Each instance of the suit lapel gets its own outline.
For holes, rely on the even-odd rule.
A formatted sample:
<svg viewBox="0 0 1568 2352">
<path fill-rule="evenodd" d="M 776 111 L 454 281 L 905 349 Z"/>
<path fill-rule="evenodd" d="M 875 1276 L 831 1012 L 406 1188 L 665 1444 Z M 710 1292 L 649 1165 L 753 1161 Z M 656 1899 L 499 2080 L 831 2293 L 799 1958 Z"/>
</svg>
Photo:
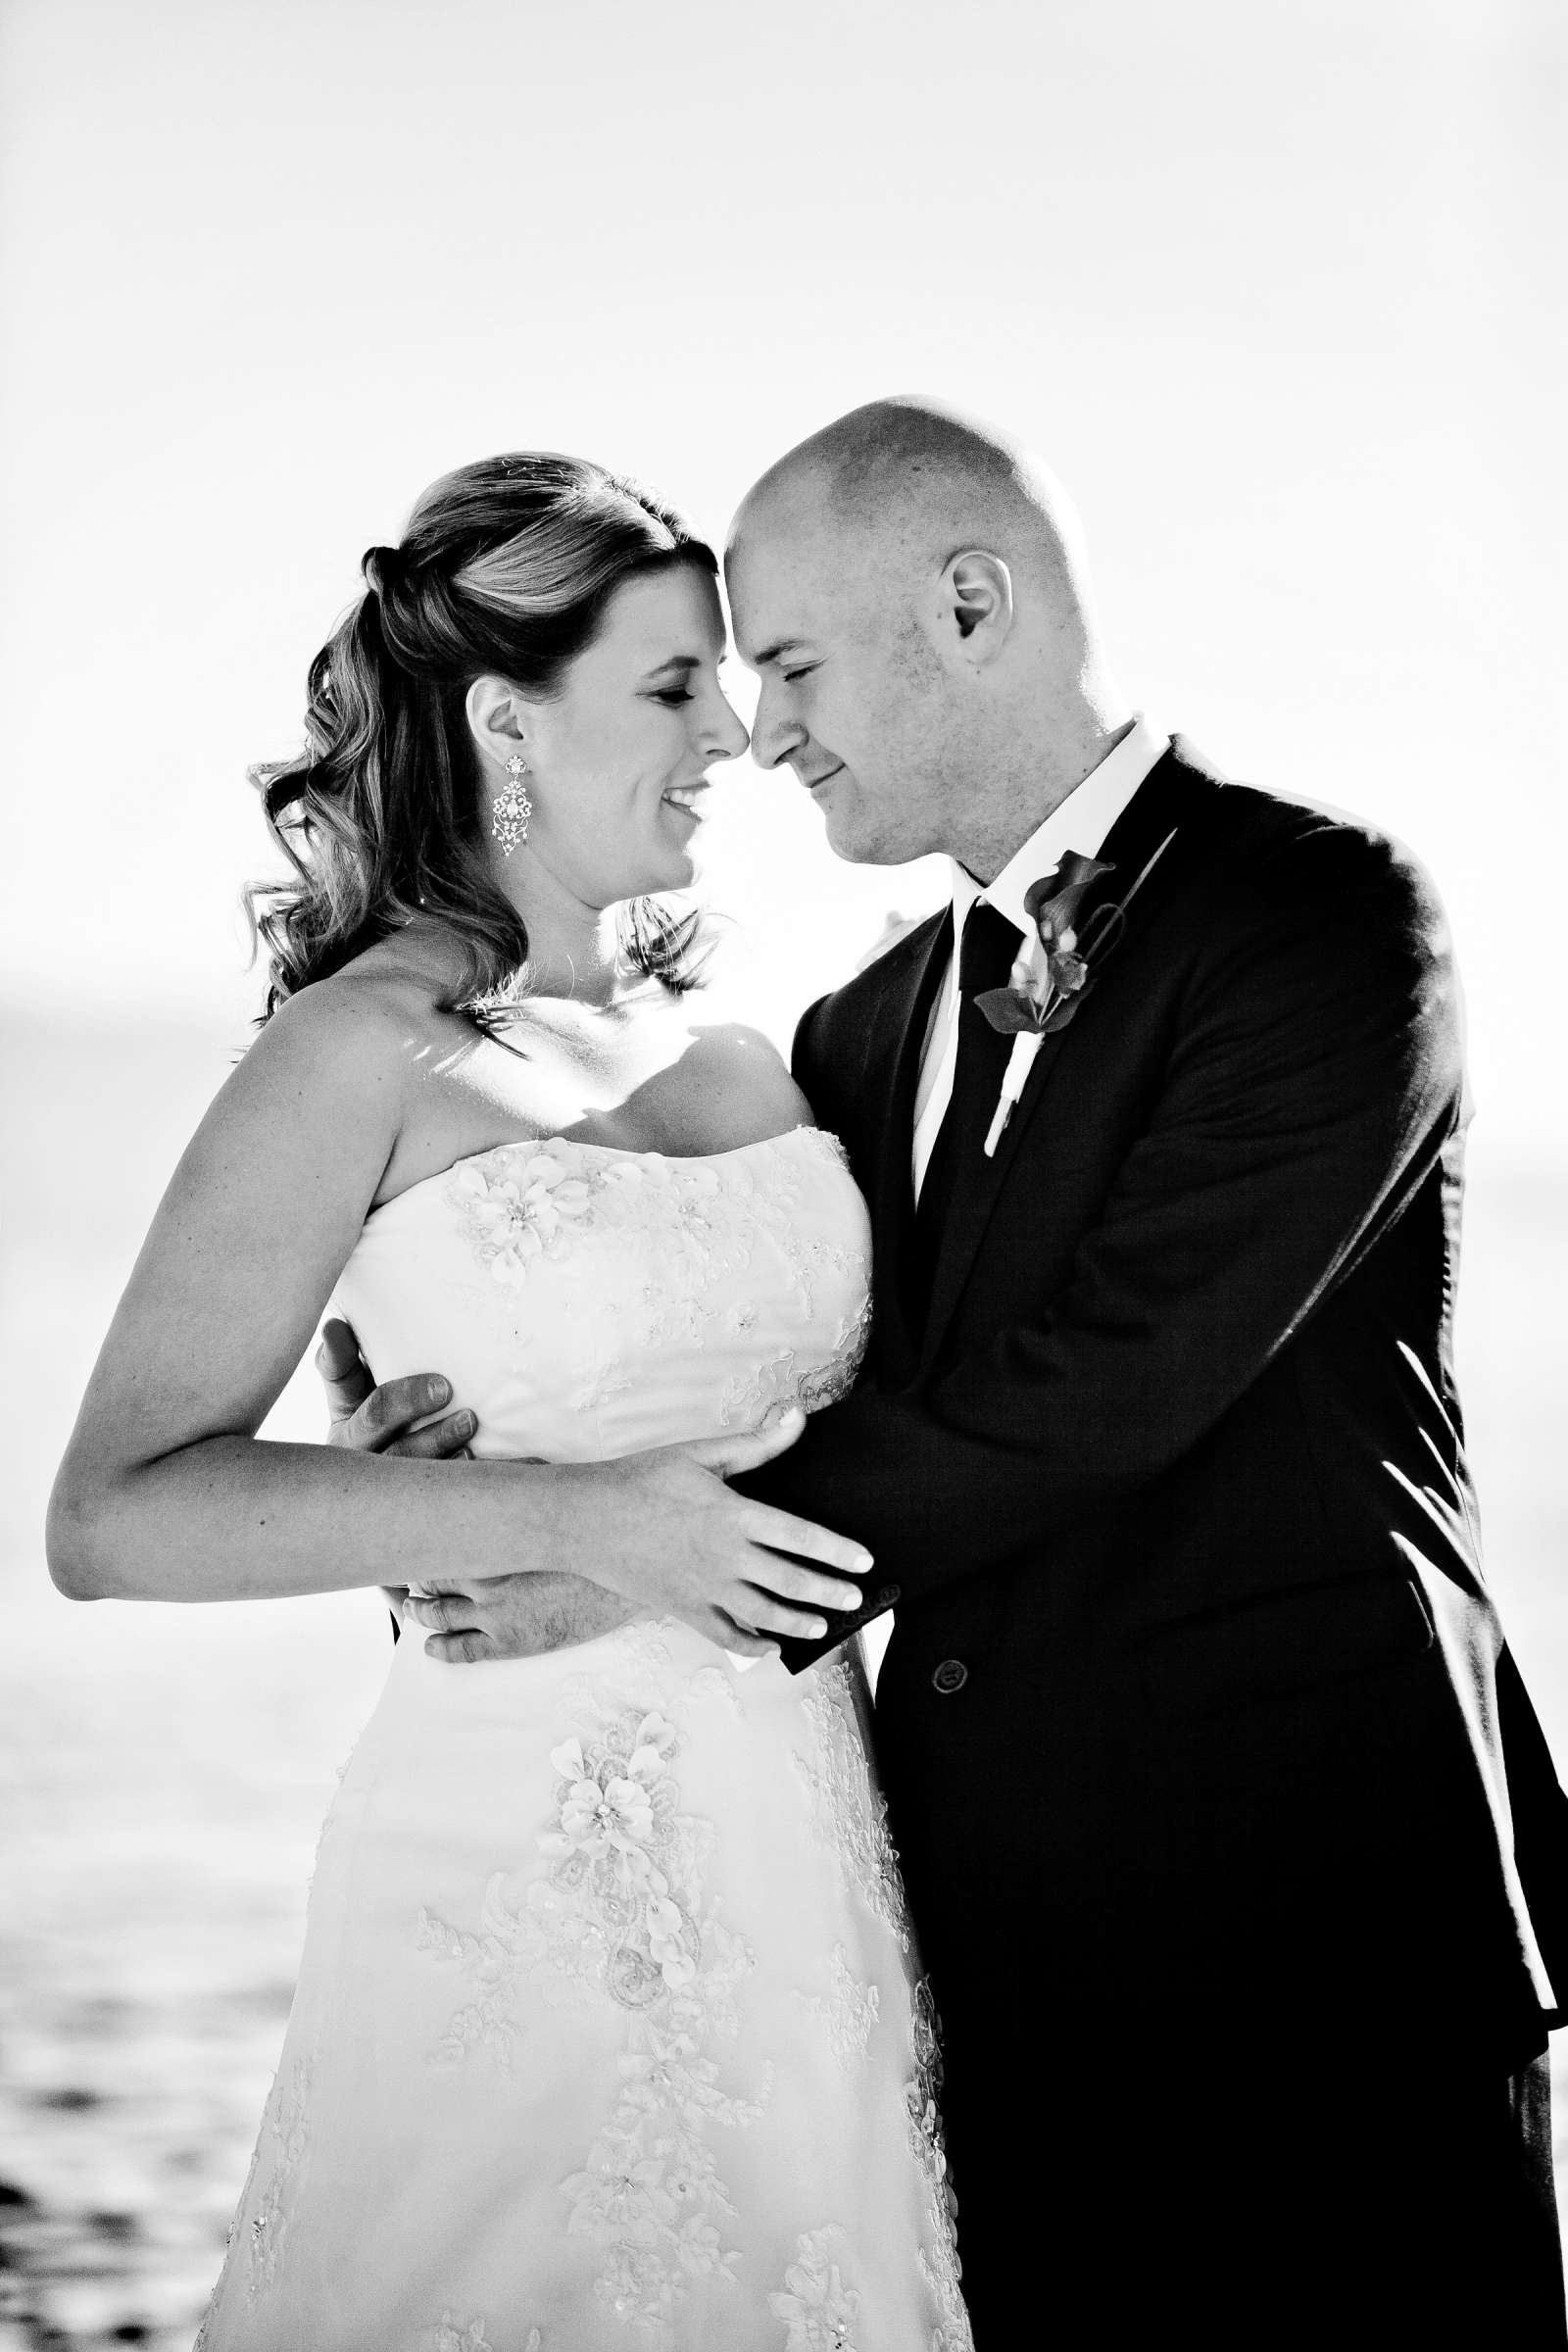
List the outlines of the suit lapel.
<svg viewBox="0 0 1568 2352">
<path fill-rule="evenodd" d="M 912 1376 L 918 1358 L 918 1320 L 910 1296 L 911 1255 L 915 1238 L 911 1162 L 913 1124 L 923 1048 L 932 1003 L 949 964 L 952 940 L 951 908 L 935 918 L 923 942 L 917 934 L 903 970 L 891 977 L 889 994 L 878 1013 L 867 1079 L 867 1101 L 888 1106 L 877 1124 L 879 1148 L 872 1203 L 874 1257 L 877 1273 L 877 1355 L 884 1379 L 896 1386 Z"/>
<path fill-rule="evenodd" d="M 922 1368 L 931 1362 L 960 1298 L 999 1196 L 1048 1092 L 1052 1070 L 1075 1038 L 1094 1038 L 1096 1006 L 1092 990 L 1072 1022 L 1045 1038 L 1035 1056 L 1024 1090 L 992 1158 L 982 1149 L 992 1106 L 974 1132 L 957 1139 L 963 1155 L 949 1221 L 943 1233 L 920 1353 Z M 1177 836 L 1135 899 L 1127 918 L 1128 931 L 1115 953 L 1131 955 L 1138 928 L 1174 877 L 1188 796 L 1186 764 L 1168 752 L 1156 763 L 1117 820 L 1099 855 L 1114 866 L 1095 900 L 1085 901 L 1084 918 L 1099 899 L 1119 904 L 1174 828 Z"/>
</svg>

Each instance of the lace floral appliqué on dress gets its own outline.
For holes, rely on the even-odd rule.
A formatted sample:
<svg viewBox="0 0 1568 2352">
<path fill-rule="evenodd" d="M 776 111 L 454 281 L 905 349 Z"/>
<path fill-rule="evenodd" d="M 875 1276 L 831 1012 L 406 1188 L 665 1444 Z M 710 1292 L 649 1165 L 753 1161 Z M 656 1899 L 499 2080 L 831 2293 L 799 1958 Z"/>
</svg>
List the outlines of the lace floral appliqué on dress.
<svg viewBox="0 0 1568 2352">
<path fill-rule="evenodd" d="M 818 1835 L 854 1887 L 907 1950 L 909 1941 L 908 1922 L 898 1861 L 887 1825 L 886 1802 L 870 1778 L 857 1708 L 855 1682 L 850 1668 L 839 1658 L 823 1663 L 803 1677 L 806 1717 L 811 1735 L 808 1744 L 794 1751 L 793 1762 L 809 1794 Z"/>
<path fill-rule="evenodd" d="M 721 1387 L 720 1417 L 724 1427 L 754 1428 L 771 1406 L 786 1402 L 819 1410 L 849 1391 L 864 1356 L 870 1326 L 870 1297 L 856 1251 L 841 1242 L 803 1227 L 798 1214 L 808 1166 L 825 1158 L 842 1161 L 836 1140 L 809 1129 L 796 1131 L 806 1150 L 760 1160 L 745 1151 L 701 1160 L 613 1153 L 562 1140 L 498 1149 L 461 1163 L 447 1180 L 475 1257 L 502 1294 L 514 1300 L 542 1263 L 568 1272 L 574 1255 L 590 1243 L 598 1260 L 642 1258 L 652 1241 L 660 1252 L 659 1281 L 628 1286 L 623 1302 L 631 1311 L 615 1359 L 599 1361 L 578 1392 L 584 1406 L 603 1405 L 629 1383 L 624 1353 L 689 1343 L 737 1357 L 742 1364 Z M 762 1305 L 744 1286 L 754 1272 L 763 1292 L 775 1291 L 782 1272 L 808 1345 L 798 1340 L 769 1353 L 748 1345 Z M 818 1305 L 848 1294 L 847 1302 L 824 1334 Z"/>
<path fill-rule="evenodd" d="M 480 1983 L 480 1999 L 458 2013 L 439 2054 L 459 2058 L 477 2044 L 510 2066 L 523 1978 L 538 1967 L 628 2013 L 617 2099 L 576 2172 L 562 2181 L 568 2231 L 592 2238 L 600 2256 L 595 2290 L 616 2316 L 665 2335 L 692 2279 L 710 2276 L 733 2281 L 738 2254 L 725 2237 L 735 2212 L 708 2133 L 756 2122 L 763 2103 L 723 2087 L 716 2053 L 736 2035 L 735 1986 L 754 1963 L 746 1944 L 714 1917 L 703 1884 L 713 1834 L 680 1807 L 676 1728 L 659 1708 L 625 1700 L 626 1677 L 579 1694 L 579 1724 L 550 1754 L 557 1779 L 554 1822 L 537 1839 L 549 1868 L 527 1887 L 524 1909 L 512 1909 L 494 1879 L 487 1890 L 480 1935 L 469 1937 L 423 1914 L 420 1946 L 456 1960 Z M 667 1646 L 657 1628 L 638 1626 L 615 1639 L 616 1660 L 634 1678 L 664 1667 L 664 1703 L 673 1697 Z"/>
<path fill-rule="evenodd" d="M 963 2352 L 965 2341 L 936 2109 L 932 2022 L 914 1989 L 912 1940 L 863 1732 L 867 1700 L 858 1645 L 795 1678 L 773 1659 L 746 1667 L 684 1623 L 642 1615 L 602 1639 L 530 1657 L 458 1668 L 431 1657 L 411 1626 L 331 1808 L 278 2083 L 208 2328 L 206 2352 Z M 478 1453 L 577 1466 L 753 1426 L 779 1400 L 824 1406 L 856 1378 L 868 1317 L 869 1218 L 835 1145 L 805 1128 L 691 1161 L 555 1140 L 486 1151 L 395 1198 L 368 1219 L 337 1293 L 379 1380 L 439 1367 L 478 1421 Z"/>
<path fill-rule="evenodd" d="M 880 1996 L 877 1985 L 861 1982 L 853 1972 L 843 1945 L 837 1945 L 833 1953 L 828 1994 L 798 1992 L 796 1997 L 803 2007 L 822 2023 L 840 2065 L 849 2073 L 865 2057 L 878 2013 Z"/>
<path fill-rule="evenodd" d="M 861 2298 L 844 2286 L 835 2256 L 845 2236 L 841 2229 L 825 2228 L 802 2234 L 797 2242 L 796 2259 L 785 2272 L 785 2287 L 768 2295 L 769 2308 L 785 2325 L 788 2332 L 780 2352 L 857 2352 L 852 2331 Z"/>
<path fill-rule="evenodd" d="M 603 1990 L 629 2014 L 618 2099 L 580 2170 L 563 2181 L 571 2231 L 592 2237 L 601 2257 L 596 2290 L 617 2316 L 666 2329 L 692 2279 L 710 2275 L 733 2281 L 738 2254 L 725 2233 L 736 2215 L 708 2133 L 757 2121 L 762 2103 L 722 2087 L 716 2052 L 736 2035 L 735 1985 L 753 1962 L 745 1943 L 720 1925 L 705 1895 L 705 1869 L 712 1848 L 711 1828 L 679 1809 L 678 1735 L 663 1715 L 601 1696 L 587 1704 L 580 1729 L 554 1750 L 560 1826 L 540 1840 L 552 1863 L 548 1879 L 531 1891 L 536 1910 L 551 1924 L 550 1941 L 579 1969 L 585 1942 L 593 1949 Z"/>
</svg>

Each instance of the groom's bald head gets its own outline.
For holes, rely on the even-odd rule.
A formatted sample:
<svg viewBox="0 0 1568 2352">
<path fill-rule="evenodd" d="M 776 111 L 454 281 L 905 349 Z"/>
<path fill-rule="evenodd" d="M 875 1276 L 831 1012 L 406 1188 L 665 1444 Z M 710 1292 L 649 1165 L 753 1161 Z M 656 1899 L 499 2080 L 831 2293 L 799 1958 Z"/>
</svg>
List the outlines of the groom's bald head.
<svg viewBox="0 0 1568 2352">
<path fill-rule="evenodd" d="M 969 859 L 968 820 L 995 803 L 993 830 L 1007 833 L 1029 792 L 1067 790 L 1084 770 L 1080 739 L 1113 694 L 1099 651 L 1076 515 L 1055 477 L 1010 434 L 927 398 L 877 400 L 834 421 L 777 461 L 745 497 L 731 529 L 725 567 L 739 650 L 763 681 L 753 752 L 764 765 L 789 764 L 821 794 L 831 844 L 847 857 L 890 862 L 943 847 Z"/>
<path fill-rule="evenodd" d="M 884 573 L 890 558 L 901 573 L 944 563 L 966 546 L 981 546 L 1029 570 L 1042 590 L 1062 606 L 1087 599 L 1077 521 L 1063 489 L 1037 457 L 998 427 L 918 395 L 876 400 L 835 420 L 778 460 L 747 494 L 730 531 L 729 558 L 734 564 L 750 539 L 773 533 L 823 533 L 846 541 Z"/>
</svg>

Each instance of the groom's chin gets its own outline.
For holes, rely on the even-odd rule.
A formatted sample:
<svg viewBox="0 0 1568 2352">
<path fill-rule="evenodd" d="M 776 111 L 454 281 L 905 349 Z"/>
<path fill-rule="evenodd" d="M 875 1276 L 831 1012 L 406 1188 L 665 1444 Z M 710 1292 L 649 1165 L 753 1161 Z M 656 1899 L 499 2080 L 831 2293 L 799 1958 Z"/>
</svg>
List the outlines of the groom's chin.
<svg viewBox="0 0 1568 2352">
<path fill-rule="evenodd" d="M 822 811 L 826 843 L 833 854 L 846 862 L 878 864 L 900 862 L 877 839 L 870 828 L 856 823 L 853 809 L 827 807 Z"/>
<path fill-rule="evenodd" d="M 828 847 L 843 861 L 862 864 L 894 866 L 907 862 L 911 854 L 874 840 L 857 836 L 854 829 L 848 826 L 835 829 L 831 825 L 825 830 Z"/>
</svg>

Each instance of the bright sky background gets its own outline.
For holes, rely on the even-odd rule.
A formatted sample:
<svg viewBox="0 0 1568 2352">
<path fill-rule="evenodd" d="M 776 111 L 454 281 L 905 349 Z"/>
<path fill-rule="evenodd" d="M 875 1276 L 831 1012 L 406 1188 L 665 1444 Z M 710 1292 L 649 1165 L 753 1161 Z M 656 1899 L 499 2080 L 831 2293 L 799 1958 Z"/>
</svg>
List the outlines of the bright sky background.
<svg viewBox="0 0 1568 2352">
<path fill-rule="evenodd" d="M 262 2020 L 293 1962 L 297 1896 L 335 1766 L 385 1671 L 385 1621 L 365 1592 L 248 1609 L 70 1608 L 40 1561 L 44 1490 L 146 1214 L 259 997 L 235 902 L 267 851 L 245 765 L 298 744 L 306 664 L 357 589 L 359 557 L 453 464 L 507 448 L 563 447 L 643 474 L 716 537 L 755 474 L 803 434 L 878 393 L 922 388 L 996 415 L 1041 447 L 1083 510 L 1109 638 L 1132 698 L 1234 774 L 1353 807 L 1415 844 L 1451 906 L 1469 988 L 1478 1121 L 1460 1340 L 1494 1569 L 1523 1665 L 1568 1764 L 1561 1341 L 1568 1207 L 1563 695 L 1568 394 L 1562 364 L 1568 12 L 1559 0 L 0 0 L 0 1035 L 12 1099 L 0 1107 L 0 1842 L 17 1854 L 20 2031 L 43 2048 L 90 1990 L 138 2057 L 106 2076 L 112 2106 L 60 2125 L 104 2172 L 72 2205 L 124 2209 L 155 2130 L 186 2160 L 231 2075 L 241 2121 L 206 2170 L 243 2174 L 251 2096 L 208 1998 Z M 728 769 L 708 878 L 771 1029 L 846 973 L 892 908 L 933 905 L 943 874 L 842 866 L 796 784 Z M 284 1393 L 271 1433 L 319 1437 L 320 1396 L 307 1371 Z M 164 2246 L 171 2175 L 146 2192 L 146 2244 Z M 72 2068 L 120 2065 L 98 2022 Z"/>
<path fill-rule="evenodd" d="M 253 1004 L 233 900 L 264 852 L 244 764 L 296 743 L 305 663 L 357 585 L 357 562 L 439 470 L 499 447 L 563 446 L 643 473 L 717 535 L 748 480 L 791 441 L 864 397 L 919 386 L 995 413 L 1042 446 L 1084 510 L 1111 640 L 1133 697 L 1236 774 L 1354 807 L 1415 842 L 1452 906 L 1470 988 L 1478 1092 L 1494 1140 L 1568 1157 L 1561 1064 L 1563 501 L 1563 12 L 1544 0 L 801 0 L 789 6 L 614 0 L 12 0 L 0 10 L 0 305 L 9 350 L 0 412 L 5 538 L 0 739 L 7 792 L 0 987 L 126 1012 L 172 998 L 243 1017 Z M 744 923 L 764 1013 L 774 1025 L 844 971 L 892 907 L 931 904 L 938 872 L 859 873 L 833 861 L 798 787 L 731 769 L 709 893 Z"/>
</svg>

